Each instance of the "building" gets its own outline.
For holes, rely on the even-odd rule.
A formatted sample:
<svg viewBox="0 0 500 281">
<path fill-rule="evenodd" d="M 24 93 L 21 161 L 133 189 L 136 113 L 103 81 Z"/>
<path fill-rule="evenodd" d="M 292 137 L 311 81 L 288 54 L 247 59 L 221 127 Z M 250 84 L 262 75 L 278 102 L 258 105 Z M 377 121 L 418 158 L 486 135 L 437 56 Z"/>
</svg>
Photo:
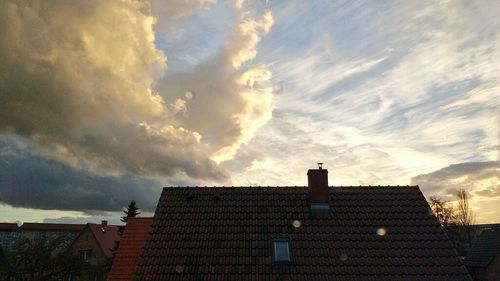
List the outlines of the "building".
<svg viewBox="0 0 500 281">
<path fill-rule="evenodd" d="M 112 225 L 108 225 L 107 221 L 103 221 L 99 224 L 87 223 L 84 228 L 79 234 L 69 248 L 69 251 L 74 254 L 79 256 L 83 261 L 88 263 L 88 276 L 85 276 L 86 279 L 80 278 L 76 276 L 70 276 L 68 279 L 72 280 L 89 279 L 95 281 L 105 280 L 109 265 L 113 256 L 113 250 L 120 239 L 119 226 Z"/>
<path fill-rule="evenodd" d="M 129 281 L 133 280 L 134 273 L 141 253 L 148 235 L 153 218 L 147 218 L 137 217 L 135 218 L 129 218 L 121 239 L 119 247 L 112 264 L 111 270 L 108 275 L 108 281 Z"/>
<path fill-rule="evenodd" d="M 500 281 L 500 228 L 492 228 L 487 230 L 483 230 L 479 236 L 466 257 L 464 262 L 473 278 L 476 281 Z"/>
<path fill-rule="evenodd" d="M 133 280 L 338 280 L 342 281 L 385 280 L 471 281 L 470 277 L 447 236 L 435 218 L 418 186 L 363 186 L 345 187 L 328 185 L 328 171 L 320 167 L 308 171 L 308 187 L 164 187 L 150 231 Z"/>
<path fill-rule="evenodd" d="M 20 224 L 12 223 L 0 223 L 0 280 L 20 280 L 43 279 L 47 276 L 53 273 L 58 274 L 62 277 L 63 272 L 55 273 L 64 267 L 52 265 L 50 269 L 44 269 L 44 266 L 58 259 L 50 260 L 50 258 L 63 254 L 78 235 L 85 225 L 77 224 L 28 223 Z"/>
<path fill-rule="evenodd" d="M 477 224 L 473 225 L 448 225 L 443 228 L 454 245 L 461 259 L 465 259 L 465 258 L 481 233 L 485 230 L 495 229 L 495 228 L 500 230 L 500 224 Z"/>
<path fill-rule="evenodd" d="M 83 224 L 67 224 L 45 223 L 26 223 L 22 224 L 10 223 L 0 223 L 0 247 L 6 251 L 11 251 L 15 250 L 15 247 L 20 238 L 27 238 L 35 240 L 40 239 L 48 239 L 63 238 L 64 240 L 63 247 L 60 249 L 63 250 L 69 246 L 78 235 L 85 225 Z"/>
</svg>

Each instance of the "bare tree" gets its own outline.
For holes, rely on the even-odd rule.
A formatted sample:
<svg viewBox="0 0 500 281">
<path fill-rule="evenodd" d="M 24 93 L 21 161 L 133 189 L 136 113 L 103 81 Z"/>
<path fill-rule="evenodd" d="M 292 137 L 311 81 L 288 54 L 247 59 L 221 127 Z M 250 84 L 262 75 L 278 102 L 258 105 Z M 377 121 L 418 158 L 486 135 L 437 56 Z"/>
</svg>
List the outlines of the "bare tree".
<svg viewBox="0 0 500 281">
<path fill-rule="evenodd" d="M 0 249 L 0 280 L 13 281 L 19 280 L 34 281 L 55 281 L 62 280 L 71 273 L 78 274 L 86 269 L 88 265 L 75 256 L 63 250 L 65 241 L 63 237 L 50 238 L 48 237 L 41 237 L 32 239 L 25 237 L 21 237 L 16 242 L 14 249 L 9 251 Z"/>
<path fill-rule="evenodd" d="M 452 206 L 451 207 L 448 200 L 443 200 L 439 197 L 435 196 L 431 196 L 429 202 L 428 202 L 431 209 L 442 226 L 445 227 L 449 225 L 455 224 L 455 218 L 456 220 L 455 212 Z"/>
<path fill-rule="evenodd" d="M 464 239 L 470 246 L 474 237 L 474 231 L 472 227 L 475 223 L 475 216 L 472 211 L 469 202 L 469 194 L 464 188 L 460 188 L 457 193 L 457 202 L 456 221 L 458 225 L 462 226 L 463 231 Z"/>
</svg>

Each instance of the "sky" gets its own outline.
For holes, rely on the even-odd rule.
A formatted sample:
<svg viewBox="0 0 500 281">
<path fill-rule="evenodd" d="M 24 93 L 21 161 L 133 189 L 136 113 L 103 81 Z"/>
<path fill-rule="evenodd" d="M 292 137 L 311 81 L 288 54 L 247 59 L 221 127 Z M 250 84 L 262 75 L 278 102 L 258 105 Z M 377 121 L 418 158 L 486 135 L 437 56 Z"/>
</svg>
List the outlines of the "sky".
<svg viewBox="0 0 500 281">
<path fill-rule="evenodd" d="M 123 1 L 6 1 L 0 4 L 0 222 L 97 222 L 103 218 L 118 224 L 121 209 L 134 199 L 145 216 L 152 215 L 163 186 L 244 185 L 307 185 L 306 171 L 322 161 L 329 172 L 330 185 L 419 185 L 425 196 L 437 195 L 452 202 L 459 187 L 467 190 L 478 223 L 500 223 L 500 33 L 499 2 L 494 0 L 458 1 L 220 1 L 213 0 Z"/>
</svg>

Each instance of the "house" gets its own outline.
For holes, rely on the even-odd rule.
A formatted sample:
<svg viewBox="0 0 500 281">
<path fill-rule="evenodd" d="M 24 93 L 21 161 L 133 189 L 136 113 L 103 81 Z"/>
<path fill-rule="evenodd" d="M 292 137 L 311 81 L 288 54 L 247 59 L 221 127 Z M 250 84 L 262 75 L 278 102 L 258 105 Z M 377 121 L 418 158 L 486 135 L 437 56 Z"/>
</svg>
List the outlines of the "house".
<svg viewBox="0 0 500 281">
<path fill-rule="evenodd" d="M 49 272 L 43 269 L 46 264 L 51 262 L 49 257 L 58 256 L 66 251 L 69 246 L 85 226 L 82 224 L 66 224 L 44 223 L 0 223 L 0 280 L 26 280 L 46 277 L 48 275 L 57 271 L 59 267 L 55 266 L 55 271 Z"/>
<path fill-rule="evenodd" d="M 475 281 L 500 281 L 500 228 L 491 228 L 493 229 L 483 230 L 479 236 L 466 257 L 464 262 Z"/>
<path fill-rule="evenodd" d="M 498 228 L 500 231 L 500 224 L 476 224 L 472 225 L 448 225 L 443 228 L 454 245 L 461 259 L 465 259 L 470 250 L 472 246 L 483 231 Z"/>
<path fill-rule="evenodd" d="M 148 235 L 153 218 L 134 217 L 136 218 L 129 218 L 121 239 L 119 247 L 112 264 L 111 270 L 108 275 L 108 281 L 129 281 L 133 280 L 133 276 L 141 253 Z"/>
<path fill-rule="evenodd" d="M 448 238 L 434 216 L 418 186 L 328 186 L 328 170 L 320 168 L 308 170 L 308 187 L 164 187 L 156 210 L 150 231 L 133 280 L 339 280 L 343 281 L 386 280 L 471 281 L 470 277 Z"/>
<path fill-rule="evenodd" d="M 0 223 L 0 247 L 6 251 L 11 251 L 15 250 L 16 241 L 17 243 L 20 238 L 39 239 L 50 239 L 61 238 L 65 241 L 62 246 L 63 250 L 69 246 L 78 235 L 85 225 L 83 224 L 68 224 L 46 223 L 26 223 L 22 224 L 10 223 Z"/>
<path fill-rule="evenodd" d="M 108 267 L 113 254 L 113 250 L 116 244 L 120 240 L 119 227 L 120 226 L 110 225 L 109 226 L 105 220 L 99 224 L 87 223 L 78 236 L 70 246 L 69 251 L 74 254 L 79 256 L 83 261 L 88 263 L 89 267 L 88 274 L 91 280 L 98 281 L 106 279 L 107 265 Z M 73 280 L 77 280 L 79 279 L 71 275 L 68 279 Z"/>
</svg>

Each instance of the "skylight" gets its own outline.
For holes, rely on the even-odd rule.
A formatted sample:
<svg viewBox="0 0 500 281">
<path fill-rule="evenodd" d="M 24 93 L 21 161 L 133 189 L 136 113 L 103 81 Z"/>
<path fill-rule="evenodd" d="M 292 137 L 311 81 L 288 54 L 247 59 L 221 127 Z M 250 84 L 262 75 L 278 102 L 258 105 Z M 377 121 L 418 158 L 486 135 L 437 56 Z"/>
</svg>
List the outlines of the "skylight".
<svg viewBox="0 0 500 281">
<path fill-rule="evenodd" d="M 330 205 L 327 203 L 311 203 L 310 206 L 311 211 L 316 212 L 329 212 L 330 210 Z"/>
<path fill-rule="evenodd" d="M 292 260 L 290 241 L 287 239 L 278 239 L 273 241 L 273 262 L 280 263 L 287 262 L 291 262 Z"/>
</svg>

